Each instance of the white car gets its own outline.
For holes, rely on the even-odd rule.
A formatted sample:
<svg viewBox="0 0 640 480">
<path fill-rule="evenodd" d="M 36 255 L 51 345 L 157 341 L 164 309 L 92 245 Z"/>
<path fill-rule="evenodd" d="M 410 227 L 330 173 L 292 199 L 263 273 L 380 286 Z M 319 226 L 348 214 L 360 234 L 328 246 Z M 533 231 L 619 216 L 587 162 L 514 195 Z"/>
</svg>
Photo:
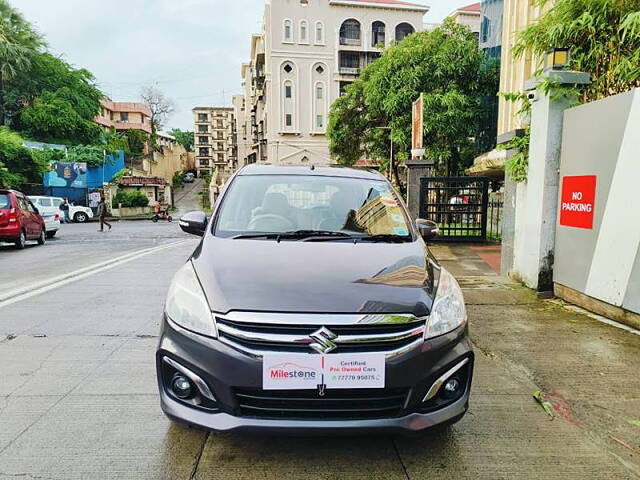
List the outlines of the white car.
<svg viewBox="0 0 640 480">
<path fill-rule="evenodd" d="M 46 237 L 50 239 L 55 236 L 61 225 L 60 220 L 62 212 L 61 212 L 58 207 L 53 206 L 52 198 L 48 197 L 33 196 L 29 198 L 36 207 L 40 215 L 43 219 L 45 223 L 45 227 Z"/>
<path fill-rule="evenodd" d="M 73 222 L 80 223 L 84 223 L 93 218 L 93 213 L 90 208 L 82 206 L 76 206 L 69 204 L 69 217 Z M 64 220 L 64 213 L 59 208 L 62 203 L 63 203 L 64 199 L 59 197 L 37 196 L 31 197 L 33 203 L 40 209 L 40 204 L 36 203 L 36 199 L 39 201 L 44 199 L 45 203 L 49 203 L 45 200 L 50 200 L 52 204 L 57 210 L 62 220 Z"/>
</svg>

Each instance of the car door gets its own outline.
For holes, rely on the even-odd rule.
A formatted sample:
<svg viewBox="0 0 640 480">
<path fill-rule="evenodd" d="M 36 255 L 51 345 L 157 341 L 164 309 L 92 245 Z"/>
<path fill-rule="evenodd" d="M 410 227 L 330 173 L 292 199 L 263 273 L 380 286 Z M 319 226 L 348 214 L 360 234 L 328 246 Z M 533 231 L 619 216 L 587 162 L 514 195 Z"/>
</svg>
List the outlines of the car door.
<svg viewBox="0 0 640 480">
<path fill-rule="evenodd" d="M 16 195 L 17 209 L 18 222 L 22 229 L 25 231 L 27 238 L 31 239 L 34 235 L 34 231 L 33 218 L 29 210 L 28 201 L 24 196 L 20 195 Z"/>
</svg>

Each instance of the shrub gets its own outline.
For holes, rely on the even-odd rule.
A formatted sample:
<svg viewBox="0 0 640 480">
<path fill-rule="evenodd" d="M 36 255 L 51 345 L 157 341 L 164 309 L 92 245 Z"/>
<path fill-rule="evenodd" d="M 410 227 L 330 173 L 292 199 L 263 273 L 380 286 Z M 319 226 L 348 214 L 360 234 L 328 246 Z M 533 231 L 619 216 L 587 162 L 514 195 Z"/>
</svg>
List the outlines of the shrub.
<svg viewBox="0 0 640 480">
<path fill-rule="evenodd" d="M 148 206 L 149 202 L 148 198 L 145 194 L 140 191 L 136 190 L 128 190 L 120 189 L 117 193 L 113 201 L 114 208 L 115 207 L 121 204 L 123 208 L 124 207 L 144 207 Z"/>
</svg>

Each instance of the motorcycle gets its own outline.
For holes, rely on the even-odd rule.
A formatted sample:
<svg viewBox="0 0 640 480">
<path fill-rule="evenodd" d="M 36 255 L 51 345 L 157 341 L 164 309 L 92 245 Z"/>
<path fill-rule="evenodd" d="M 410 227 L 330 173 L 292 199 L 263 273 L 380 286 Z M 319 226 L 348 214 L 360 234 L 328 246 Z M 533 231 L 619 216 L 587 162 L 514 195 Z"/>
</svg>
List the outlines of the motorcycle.
<svg viewBox="0 0 640 480">
<path fill-rule="evenodd" d="M 169 222 L 173 222 L 173 217 L 170 215 L 165 211 L 160 211 L 162 212 L 156 213 L 152 218 L 152 222 L 156 223 L 160 220 L 165 220 Z"/>
</svg>

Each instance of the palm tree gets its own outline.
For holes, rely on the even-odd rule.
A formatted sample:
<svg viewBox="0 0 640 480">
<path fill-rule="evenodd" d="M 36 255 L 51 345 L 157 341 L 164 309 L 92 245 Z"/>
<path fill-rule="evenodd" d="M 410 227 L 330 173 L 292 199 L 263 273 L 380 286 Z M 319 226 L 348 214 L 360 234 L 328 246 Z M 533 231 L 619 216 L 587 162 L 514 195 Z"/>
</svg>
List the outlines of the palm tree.
<svg viewBox="0 0 640 480">
<path fill-rule="evenodd" d="M 6 0 L 0 0 L 0 126 L 6 123 L 4 95 L 5 84 L 22 72 L 27 71 L 31 64 L 32 55 L 45 46 L 43 38 L 25 19 L 19 12 L 10 6 Z"/>
</svg>

